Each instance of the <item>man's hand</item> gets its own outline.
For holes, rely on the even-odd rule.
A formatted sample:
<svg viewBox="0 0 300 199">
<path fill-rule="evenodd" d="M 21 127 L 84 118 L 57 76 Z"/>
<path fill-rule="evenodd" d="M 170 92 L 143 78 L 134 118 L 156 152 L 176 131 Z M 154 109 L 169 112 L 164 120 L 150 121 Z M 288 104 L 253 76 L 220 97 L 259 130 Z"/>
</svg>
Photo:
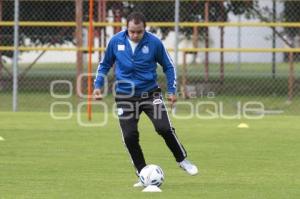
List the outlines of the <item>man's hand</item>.
<svg viewBox="0 0 300 199">
<path fill-rule="evenodd" d="M 94 89 L 93 94 L 94 101 L 95 100 L 102 100 L 103 98 L 102 94 L 101 89 Z"/>
<path fill-rule="evenodd" d="M 175 94 L 168 94 L 167 99 L 170 104 L 171 109 L 175 108 L 174 107 L 174 105 L 177 100 L 177 98 Z"/>
</svg>

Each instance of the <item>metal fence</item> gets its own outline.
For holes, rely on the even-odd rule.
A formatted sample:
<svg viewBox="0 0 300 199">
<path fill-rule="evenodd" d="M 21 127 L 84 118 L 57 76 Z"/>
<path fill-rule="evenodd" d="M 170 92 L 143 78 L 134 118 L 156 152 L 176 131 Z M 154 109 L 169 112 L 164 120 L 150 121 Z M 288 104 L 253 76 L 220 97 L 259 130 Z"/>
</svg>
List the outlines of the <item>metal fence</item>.
<svg viewBox="0 0 300 199">
<path fill-rule="evenodd" d="M 211 100 L 224 103 L 229 111 L 237 108 L 237 101 L 243 103 L 257 101 L 261 102 L 267 111 L 282 110 L 286 113 L 299 114 L 300 80 L 299 54 L 300 50 L 300 17 L 298 13 L 300 2 L 296 1 L 263 0 L 259 1 L 236 1 L 222 0 L 218 1 L 188 0 L 178 1 L 179 8 L 176 13 L 176 0 L 129 1 L 107 0 L 95 0 L 93 9 L 94 45 L 92 57 L 94 72 L 107 43 L 114 33 L 126 28 L 125 19 L 130 12 L 138 10 L 143 12 L 148 20 L 147 30 L 157 34 L 169 50 L 171 55 L 177 63 L 177 67 L 179 99 L 192 101 L 205 100 Z M 22 111 L 49 111 L 53 102 L 67 102 L 75 105 L 86 99 L 78 94 L 86 93 L 87 51 L 87 40 L 89 8 L 89 1 L 79 0 L 0 0 L 0 111 L 11 111 L 13 106 L 13 64 L 17 65 L 17 110 Z M 161 87 L 165 89 L 165 80 L 162 71 L 158 69 L 158 79 Z M 18 28 L 18 46 L 14 49 L 14 28 Z M 15 23 L 14 12 L 18 11 L 19 20 Z M 109 76 L 109 83 L 111 88 L 113 77 L 112 71 Z M 19 52 L 14 64 L 13 59 L 15 51 Z M 180 23 L 174 23 L 177 16 Z M 15 10 L 15 2 L 20 2 Z M 112 96 L 107 98 L 112 102 Z"/>
</svg>

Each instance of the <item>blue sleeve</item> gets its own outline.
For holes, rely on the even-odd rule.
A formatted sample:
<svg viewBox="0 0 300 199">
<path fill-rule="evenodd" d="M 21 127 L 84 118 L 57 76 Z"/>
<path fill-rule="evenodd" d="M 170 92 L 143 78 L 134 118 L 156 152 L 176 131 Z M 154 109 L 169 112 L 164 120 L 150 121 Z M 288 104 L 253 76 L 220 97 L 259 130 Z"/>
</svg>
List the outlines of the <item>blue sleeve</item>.
<svg viewBox="0 0 300 199">
<path fill-rule="evenodd" d="M 114 63 L 115 61 L 114 48 L 113 41 L 111 40 L 108 45 L 105 52 L 103 59 L 100 62 L 98 66 L 97 73 L 94 82 L 94 89 L 101 88 L 104 86 L 104 80 L 110 69 Z"/>
<path fill-rule="evenodd" d="M 177 93 L 176 92 L 176 69 L 172 59 L 161 41 L 158 44 L 157 56 L 157 60 L 158 62 L 162 67 L 167 79 L 167 89 L 168 93 L 173 94 Z"/>
</svg>

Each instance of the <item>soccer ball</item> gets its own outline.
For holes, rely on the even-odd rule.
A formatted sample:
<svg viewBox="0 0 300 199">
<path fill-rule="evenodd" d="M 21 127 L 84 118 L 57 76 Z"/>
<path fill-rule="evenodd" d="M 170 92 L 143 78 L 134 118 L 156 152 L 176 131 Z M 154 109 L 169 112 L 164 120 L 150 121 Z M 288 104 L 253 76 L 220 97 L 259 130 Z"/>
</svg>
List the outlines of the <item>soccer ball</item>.
<svg viewBox="0 0 300 199">
<path fill-rule="evenodd" d="M 162 170 L 159 166 L 152 164 L 145 166 L 141 171 L 139 175 L 140 180 L 145 187 L 150 185 L 154 185 L 158 187 L 161 186 L 164 180 L 164 174 Z"/>
</svg>

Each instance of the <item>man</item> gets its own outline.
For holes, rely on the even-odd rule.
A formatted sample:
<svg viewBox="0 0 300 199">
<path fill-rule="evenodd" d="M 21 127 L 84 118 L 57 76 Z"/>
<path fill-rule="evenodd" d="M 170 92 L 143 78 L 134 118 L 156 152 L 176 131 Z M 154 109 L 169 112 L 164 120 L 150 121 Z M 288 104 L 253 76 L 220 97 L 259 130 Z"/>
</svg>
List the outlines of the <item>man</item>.
<svg viewBox="0 0 300 199">
<path fill-rule="evenodd" d="M 113 36 L 108 45 L 104 56 L 98 67 L 97 74 L 94 84 L 94 99 L 102 99 L 102 91 L 101 89 L 104 85 L 104 79 L 111 67 L 115 64 L 116 88 L 116 100 L 118 115 L 124 143 L 127 148 L 138 174 L 146 165 L 142 150 L 139 141 L 138 123 L 140 114 L 143 112 L 150 118 L 158 134 L 162 137 L 181 168 L 191 175 L 196 175 L 198 171 L 197 167 L 188 161 L 186 151 L 179 141 L 171 124 L 163 100 L 161 92 L 156 80 L 157 76 L 156 70 L 158 62 L 162 67 L 167 78 L 168 100 L 172 107 L 176 101 L 176 78 L 175 67 L 166 49 L 158 38 L 149 32 L 145 31 L 146 23 L 145 16 L 139 12 L 133 12 L 127 18 L 127 30 L 120 32 Z M 142 186 L 140 181 L 133 186 L 137 187 Z"/>
</svg>

